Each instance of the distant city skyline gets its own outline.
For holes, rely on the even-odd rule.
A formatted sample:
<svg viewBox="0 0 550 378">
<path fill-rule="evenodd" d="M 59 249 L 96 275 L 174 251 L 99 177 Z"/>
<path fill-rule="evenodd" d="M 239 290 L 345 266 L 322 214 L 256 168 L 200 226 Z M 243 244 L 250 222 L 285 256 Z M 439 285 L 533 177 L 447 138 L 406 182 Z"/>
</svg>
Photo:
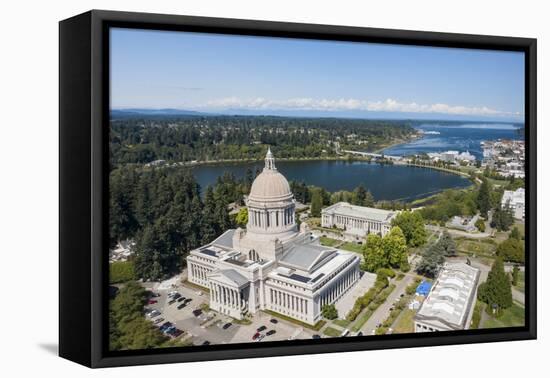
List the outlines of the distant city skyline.
<svg viewBox="0 0 550 378">
<path fill-rule="evenodd" d="M 288 115 L 379 118 L 469 119 L 524 122 L 524 53 L 495 51 L 308 40 L 123 29 L 111 29 L 111 109 L 143 108 L 150 109 L 170 108 L 212 113 Z"/>
</svg>

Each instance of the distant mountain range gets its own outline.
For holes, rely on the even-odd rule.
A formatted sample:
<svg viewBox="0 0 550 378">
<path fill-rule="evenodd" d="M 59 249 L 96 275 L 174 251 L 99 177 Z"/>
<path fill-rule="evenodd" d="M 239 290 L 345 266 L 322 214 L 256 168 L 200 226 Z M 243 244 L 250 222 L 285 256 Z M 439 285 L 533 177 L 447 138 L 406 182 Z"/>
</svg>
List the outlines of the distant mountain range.
<svg viewBox="0 0 550 378">
<path fill-rule="evenodd" d="M 440 113 L 421 113 L 358 111 L 348 111 L 342 112 L 309 110 L 266 110 L 232 109 L 226 109 L 215 112 L 204 112 L 191 110 L 168 108 L 157 109 L 149 108 L 122 108 L 111 110 L 111 118 L 127 118 L 139 116 L 150 117 L 156 117 L 215 116 L 225 115 L 260 116 L 298 117 L 311 118 L 345 118 L 368 119 L 407 120 L 454 121 L 477 122 L 496 122 L 522 124 L 523 120 L 505 117 L 479 117 L 460 115 L 452 115 Z"/>
</svg>

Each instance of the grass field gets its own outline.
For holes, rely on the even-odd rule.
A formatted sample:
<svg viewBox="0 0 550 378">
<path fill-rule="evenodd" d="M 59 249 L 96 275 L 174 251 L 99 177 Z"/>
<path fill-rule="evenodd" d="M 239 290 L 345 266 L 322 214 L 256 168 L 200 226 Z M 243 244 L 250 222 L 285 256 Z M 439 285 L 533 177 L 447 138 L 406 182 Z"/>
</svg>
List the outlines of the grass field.
<svg viewBox="0 0 550 378">
<path fill-rule="evenodd" d="M 337 319 L 333 321 L 333 323 L 341 327 L 346 328 L 351 322 L 347 320 L 343 319 Z"/>
<path fill-rule="evenodd" d="M 525 292 L 525 272 L 521 271 L 519 271 L 518 274 L 518 285 L 516 286 L 514 286 L 514 288 L 522 292 Z"/>
<path fill-rule="evenodd" d="M 393 329 L 394 327 L 394 333 L 410 333 L 414 332 L 414 315 L 416 314 L 416 310 L 404 309 L 401 314 L 397 320 L 394 324 Z"/>
<path fill-rule="evenodd" d="M 333 337 L 337 337 L 341 335 L 341 332 L 335 328 L 327 327 L 324 331 L 323 333 L 328 336 Z"/>
<path fill-rule="evenodd" d="M 332 247 L 340 243 L 340 241 L 335 239 L 322 236 L 320 238 L 320 242 L 323 246 L 327 246 Z"/>
<path fill-rule="evenodd" d="M 500 317 L 496 318 L 489 316 L 487 320 L 484 322 L 480 328 L 497 328 L 519 326 L 523 326 L 525 323 L 525 309 L 521 306 L 514 303 L 510 308 L 506 309 Z"/>
<path fill-rule="evenodd" d="M 458 252 L 469 254 L 469 255 L 474 254 L 478 256 L 494 256 L 496 249 L 496 245 L 492 239 L 483 239 L 477 240 L 462 238 L 455 239 L 457 247 Z"/>
<path fill-rule="evenodd" d="M 357 253 L 361 253 L 362 255 L 363 250 L 363 246 L 359 244 L 351 242 L 347 242 L 341 245 L 340 247 L 341 249 Z"/>
</svg>

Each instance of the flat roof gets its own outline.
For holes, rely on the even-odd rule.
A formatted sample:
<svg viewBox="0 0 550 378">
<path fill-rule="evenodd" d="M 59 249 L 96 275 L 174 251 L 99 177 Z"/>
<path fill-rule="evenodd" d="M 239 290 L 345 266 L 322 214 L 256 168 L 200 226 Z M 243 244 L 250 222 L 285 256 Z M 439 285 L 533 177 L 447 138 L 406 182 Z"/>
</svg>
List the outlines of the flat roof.
<svg viewBox="0 0 550 378">
<path fill-rule="evenodd" d="M 429 323 L 437 323 L 445 328 L 454 329 L 467 329 L 466 322 L 470 315 L 474 295 L 476 291 L 479 274 L 479 270 L 465 263 L 445 263 L 427 297 L 424 301 L 414 319 Z"/>
<path fill-rule="evenodd" d="M 333 214 L 353 217 L 376 221 L 379 222 L 389 222 L 398 212 L 386 210 L 354 205 L 352 205 L 346 202 L 340 202 L 326 208 L 322 210 L 322 213 L 327 214 Z"/>
</svg>

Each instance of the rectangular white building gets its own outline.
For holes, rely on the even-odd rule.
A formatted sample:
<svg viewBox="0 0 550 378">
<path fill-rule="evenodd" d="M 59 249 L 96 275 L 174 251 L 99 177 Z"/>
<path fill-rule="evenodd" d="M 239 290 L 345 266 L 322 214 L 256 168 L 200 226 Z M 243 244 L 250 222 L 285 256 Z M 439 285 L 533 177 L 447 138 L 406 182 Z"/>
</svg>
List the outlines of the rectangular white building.
<svg viewBox="0 0 550 378">
<path fill-rule="evenodd" d="M 329 228 L 335 227 L 343 230 L 347 233 L 363 238 L 369 233 L 379 233 L 383 236 L 391 230 L 391 222 L 398 212 L 354 205 L 345 202 L 339 202 L 322 210 L 322 227 Z"/>
<path fill-rule="evenodd" d="M 502 209 L 508 206 L 512 211 L 513 215 L 515 219 L 525 219 L 525 192 L 524 188 L 520 188 L 515 191 L 504 191 L 501 202 Z"/>
<path fill-rule="evenodd" d="M 427 332 L 432 332 L 469 329 L 477 290 L 480 270 L 464 263 L 445 263 L 428 295 L 422 304 L 414 319 L 414 330 L 416 333 Z"/>
</svg>

